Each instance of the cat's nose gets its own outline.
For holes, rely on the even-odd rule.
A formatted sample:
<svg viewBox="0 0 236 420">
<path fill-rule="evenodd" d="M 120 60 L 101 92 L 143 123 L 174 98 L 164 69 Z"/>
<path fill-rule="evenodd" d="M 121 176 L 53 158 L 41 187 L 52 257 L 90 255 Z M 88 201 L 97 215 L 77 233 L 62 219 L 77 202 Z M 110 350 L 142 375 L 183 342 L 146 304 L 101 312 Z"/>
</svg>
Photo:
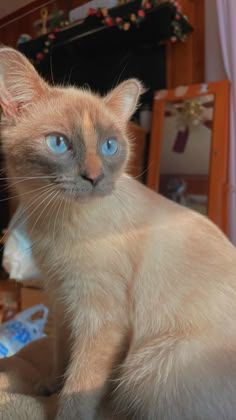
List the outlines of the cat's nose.
<svg viewBox="0 0 236 420">
<path fill-rule="evenodd" d="M 99 173 L 96 171 L 89 171 L 85 169 L 86 170 L 81 171 L 80 175 L 83 180 L 89 181 L 94 187 L 102 178 L 103 180 L 104 175 L 103 172 L 99 172 Z"/>
</svg>

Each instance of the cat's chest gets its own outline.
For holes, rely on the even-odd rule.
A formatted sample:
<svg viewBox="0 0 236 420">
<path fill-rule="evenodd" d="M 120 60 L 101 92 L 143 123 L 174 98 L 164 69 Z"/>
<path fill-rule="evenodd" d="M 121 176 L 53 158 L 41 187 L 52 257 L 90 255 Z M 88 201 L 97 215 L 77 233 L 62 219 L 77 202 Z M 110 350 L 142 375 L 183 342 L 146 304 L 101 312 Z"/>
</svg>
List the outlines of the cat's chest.
<svg viewBox="0 0 236 420">
<path fill-rule="evenodd" d="M 85 235 L 78 229 L 77 232 L 73 231 L 61 232 L 55 236 L 49 232 L 38 232 L 37 237 L 37 247 L 35 247 L 34 255 L 42 269 L 46 272 L 57 271 L 62 276 L 67 278 L 73 276 L 86 278 L 90 276 L 103 276 L 107 273 L 107 275 L 130 276 L 132 269 L 132 260 L 127 250 L 127 239 L 118 234 L 91 235 L 92 237 Z"/>
</svg>

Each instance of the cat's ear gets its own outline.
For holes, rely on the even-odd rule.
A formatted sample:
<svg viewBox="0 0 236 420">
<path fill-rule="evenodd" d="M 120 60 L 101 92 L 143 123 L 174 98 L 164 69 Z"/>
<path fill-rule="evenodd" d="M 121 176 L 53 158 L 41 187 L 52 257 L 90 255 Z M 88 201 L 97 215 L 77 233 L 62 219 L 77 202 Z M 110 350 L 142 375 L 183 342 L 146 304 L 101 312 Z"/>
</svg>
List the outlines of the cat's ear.
<svg viewBox="0 0 236 420">
<path fill-rule="evenodd" d="M 0 104 L 4 115 L 8 118 L 12 118 L 16 121 L 24 108 L 29 106 L 40 97 L 48 90 L 48 85 L 41 78 L 36 71 L 31 63 L 20 53 L 13 49 L 6 47 L 0 47 Z"/>
<path fill-rule="evenodd" d="M 144 88 L 140 81 L 136 79 L 128 79 L 120 84 L 107 95 L 104 99 L 105 102 L 110 108 L 117 116 L 121 122 L 127 122 L 135 111 L 137 107 L 138 101 L 141 94 L 144 93 Z"/>
</svg>

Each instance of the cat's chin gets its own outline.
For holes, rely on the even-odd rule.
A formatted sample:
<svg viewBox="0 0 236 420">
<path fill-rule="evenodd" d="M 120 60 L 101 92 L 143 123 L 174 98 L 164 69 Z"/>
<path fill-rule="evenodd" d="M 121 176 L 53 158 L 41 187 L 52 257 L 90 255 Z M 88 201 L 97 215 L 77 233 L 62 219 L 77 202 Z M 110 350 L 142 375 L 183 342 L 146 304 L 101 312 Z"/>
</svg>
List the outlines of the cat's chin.
<svg viewBox="0 0 236 420">
<path fill-rule="evenodd" d="M 88 191 L 82 191 L 78 190 L 76 192 L 75 190 L 72 192 L 65 189 L 62 193 L 66 196 L 65 197 L 75 201 L 83 202 L 87 202 L 90 200 L 101 198 L 111 195 L 113 191 L 113 186 L 109 186 L 111 187 L 104 189 L 94 188 Z"/>
</svg>

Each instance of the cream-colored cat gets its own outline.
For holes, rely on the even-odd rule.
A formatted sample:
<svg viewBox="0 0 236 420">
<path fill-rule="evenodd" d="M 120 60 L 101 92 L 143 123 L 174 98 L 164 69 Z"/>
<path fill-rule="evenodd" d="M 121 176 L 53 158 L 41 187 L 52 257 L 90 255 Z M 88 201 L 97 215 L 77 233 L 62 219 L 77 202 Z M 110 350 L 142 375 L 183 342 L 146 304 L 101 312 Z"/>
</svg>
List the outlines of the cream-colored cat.
<svg viewBox="0 0 236 420">
<path fill-rule="evenodd" d="M 3 144 L 10 175 L 14 181 L 25 209 L 34 255 L 45 277 L 45 285 L 53 302 L 56 315 L 56 335 L 55 358 L 51 357 L 51 374 L 42 371 L 46 357 L 34 359 L 28 348 L 24 360 L 30 360 L 37 372 L 20 381 L 21 373 L 13 369 L 14 357 L 8 362 L 1 385 L 2 389 L 34 393 L 44 389 L 43 385 L 51 387 L 62 386 L 56 420 L 132 419 L 159 420 L 236 420 L 236 250 L 218 229 L 205 218 L 173 203 L 146 188 L 124 173 L 128 161 L 130 145 L 126 135 L 127 122 L 135 109 L 143 86 L 136 80 L 125 81 L 103 98 L 86 91 L 73 88 L 50 87 L 41 79 L 27 60 L 13 49 L 1 48 L 0 53 L 1 100 L 5 116 L 3 123 Z"/>
</svg>

